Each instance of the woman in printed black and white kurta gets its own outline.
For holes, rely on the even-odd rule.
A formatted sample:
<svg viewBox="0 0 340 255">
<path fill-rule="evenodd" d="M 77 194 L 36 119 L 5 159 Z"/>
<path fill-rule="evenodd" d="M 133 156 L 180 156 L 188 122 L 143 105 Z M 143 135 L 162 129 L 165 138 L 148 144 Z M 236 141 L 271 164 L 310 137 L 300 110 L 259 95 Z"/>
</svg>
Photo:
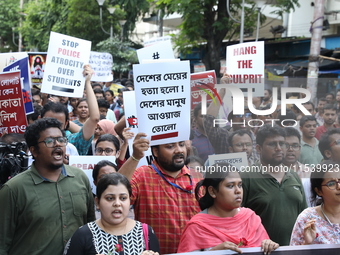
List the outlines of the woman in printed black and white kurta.
<svg viewBox="0 0 340 255">
<path fill-rule="evenodd" d="M 158 240 L 151 227 L 148 225 L 147 238 L 145 238 L 146 232 L 143 228 L 142 223 L 131 219 L 127 218 L 129 210 L 130 204 L 131 187 L 129 182 L 126 177 L 118 173 L 112 173 L 103 176 L 98 182 L 97 187 L 97 191 L 96 204 L 101 213 L 101 218 L 93 222 L 88 223 L 77 230 L 67 244 L 64 251 L 64 255 L 93 255 L 100 254 L 111 255 L 115 254 L 124 255 L 141 254 L 145 255 L 149 254 L 151 255 L 158 254 L 159 250 L 159 245 Z"/>
</svg>

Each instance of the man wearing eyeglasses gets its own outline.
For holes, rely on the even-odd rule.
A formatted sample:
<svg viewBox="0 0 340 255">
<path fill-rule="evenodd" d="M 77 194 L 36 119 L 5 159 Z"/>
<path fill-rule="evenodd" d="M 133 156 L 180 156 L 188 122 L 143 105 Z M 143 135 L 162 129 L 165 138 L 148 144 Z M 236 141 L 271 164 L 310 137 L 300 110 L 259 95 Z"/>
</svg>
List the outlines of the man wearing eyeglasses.
<svg viewBox="0 0 340 255">
<path fill-rule="evenodd" d="M 73 144 L 76 148 L 80 156 L 81 155 L 87 155 L 89 149 L 92 141 L 94 132 L 100 117 L 99 110 L 96 98 L 91 85 L 91 79 L 93 72 L 92 68 L 88 65 L 84 65 L 83 75 L 85 76 L 85 89 L 87 96 L 87 101 L 89 108 L 89 117 L 81 128 L 69 120 L 69 113 L 67 109 L 63 104 L 52 101 L 44 105 L 41 114 L 41 118 L 50 117 L 55 118 L 59 120 L 62 124 L 62 128 L 65 130 L 72 130 L 72 133 L 69 132 L 67 135 L 69 142 Z"/>
<path fill-rule="evenodd" d="M 27 127 L 25 134 L 26 143 L 35 161 L 29 169 L 14 177 L 5 184 L 0 191 L 0 213 L 0 221 L 2 225 L 0 229 L 0 254 L 62 254 L 64 247 L 69 239 L 78 228 L 88 222 L 95 220 L 93 195 L 89 181 L 85 173 L 74 167 L 63 164 L 66 148 L 68 142 L 58 120 L 54 118 L 42 118 Z"/>
<path fill-rule="evenodd" d="M 289 245 L 290 241 L 290 236 L 297 217 L 307 206 L 303 187 L 300 179 L 297 174 L 282 164 L 286 154 L 287 148 L 292 146 L 287 145 L 285 138 L 286 136 L 285 130 L 278 126 L 271 127 L 271 124 L 266 124 L 259 129 L 256 137 L 257 149 L 260 155 L 260 162 L 256 164 L 252 167 L 248 168 L 248 172 L 242 171 L 241 175 L 243 183 L 243 206 L 254 210 L 261 218 L 263 224 L 271 240 L 281 245 Z"/>
<path fill-rule="evenodd" d="M 289 167 L 290 169 L 298 174 L 300 178 L 309 178 L 310 176 L 310 172 L 308 167 L 298 161 L 300 155 L 301 149 L 300 140 L 301 142 L 301 136 L 298 130 L 294 128 L 290 127 L 286 127 L 288 128 L 285 128 L 286 134 L 287 151 L 284 159 L 283 162 L 284 165 Z"/>
<path fill-rule="evenodd" d="M 228 136 L 229 151 L 234 153 L 239 152 L 246 152 L 248 161 L 248 165 L 251 166 L 254 162 L 255 164 L 254 159 L 252 155 L 253 143 L 252 141 L 250 132 L 246 130 L 242 129 L 234 132 L 230 134 L 229 138 Z"/>
</svg>

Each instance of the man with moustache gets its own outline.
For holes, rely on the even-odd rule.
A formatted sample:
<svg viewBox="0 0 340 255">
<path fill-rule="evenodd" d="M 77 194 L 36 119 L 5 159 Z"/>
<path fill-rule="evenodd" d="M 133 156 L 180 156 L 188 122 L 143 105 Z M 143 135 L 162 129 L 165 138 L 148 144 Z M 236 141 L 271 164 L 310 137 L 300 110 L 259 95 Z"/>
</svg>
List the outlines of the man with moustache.
<svg viewBox="0 0 340 255">
<path fill-rule="evenodd" d="M 324 133 L 328 130 L 336 127 L 335 123 L 337 115 L 337 110 L 335 106 L 330 104 L 326 104 L 323 109 L 324 110 L 323 114 L 324 124 L 316 129 L 316 133 L 315 135 L 316 139 L 320 140 L 321 137 L 323 133 Z"/>
<path fill-rule="evenodd" d="M 257 213 L 261 218 L 263 224 L 271 240 L 281 245 L 289 245 L 291 233 L 297 217 L 307 206 L 304 191 L 300 179 L 296 173 L 290 172 L 288 167 L 284 167 L 282 164 L 287 148 L 287 144 L 285 140 L 286 135 L 284 129 L 278 126 L 271 127 L 271 124 L 266 124 L 259 129 L 256 139 L 257 144 L 256 147 L 260 155 L 260 163 L 246 169 L 241 169 L 241 175 L 243 182 L 243 206 L 251 209 Z"/>
<path fill-rule="evenodd" d="M 121 173 L 131 180 L 132 192 L 131 202 L 134 206 L 135 216 L 136 220 L 149 224 L 154 230 L 159 240 L 162 254 L 176 253 L 182 232 L 187 222 L 196 214 L 201 211 L 194 194 L 194 188 L 200 179 L 191 175 L 189 170 L 185 165 L 185 160 L 187 156 L 186 146 L 184 141 L 158 145 L 151 147 L 152 153 L 155 159 L 150 166 L 142 166 L 136 169 L 138 162 L 144 155 L 149 146 L 149 142 L 146 138 L 146 133 L 138 133 L 134 141 L 132 156 L 126 161 L 119 171 Z"/>
<path fill-rule="evenodd" d="M 335 128 L 337 129 L 332 129 L 326 132 L 321 138 L 318 145 L 319 149 L 325 160 L 332 160 L 340 163 L 340 128 Z"/>
<path fill-rule="evenodd" d="M 324 124 L 323 115 L 323 109 L 327 102 L 326 98 L 323 97 L 318 100 L 317 111 L 317 113 L 315 115 L 317 122 L 318 126 L 322 126 Z"/>
<path fill-rule="evenodd" d="M 254 162 L 255 164 L 254 159 L 252 154 L 253 148 L 253 144 L 250 132 L 244 129 L 239 129 L 241 130 L 237 130 L 230 134 L 228 138 L 229 150 L 229 152 L 233 153 L 242 152 L 246 152 L 248 161 L 248 165 L 251 166 Z"/>
<path fill-rule="evenodd" d="M 260 107 L 270 106 L 272 102 L 272 90 L 268 89 L 265 89 L 264 92 L 263 100 L 262 101 Z"/>
<path fill-rule="evenodd" d="M 27 127 L 25 134 L 26 143 L 35 161 L 29 169 L 9 180 L 0 191 L 0 219 L 2 226 L 0 230 L 0 254 L 62 254 L 67 241 L 79 227 L 91 221 L 95 220 L 93 196 L 90 184 L 86 174 L 79 169 L 63 164 L 66 149 L 67 139 L 59 121 L 53 118 L 42 118 Z"/>
<path fill-rule="evenodd" d="M 314 164 L 314 165 L 318 164 L 322 161 L 323 157 L 318 148 L 319 141 L 315 138 L 317 126 L 317 121 L 315 117 L 313 116 L 303 116 L 300 120 L 300 130 L 302 134 L 301 146 L 301 150 L 299 158 L 299 162 L 303 164 Z"/>
<path fill-rule="evenodd" d="M 298 130 L 292 127 L 287 127 L 286 129 L 285 127 L 286 137 L 287 149 L 285 157 L 283 161 L 283 164 L 288 167 L 293 171 L 297 173 L 300 178 L 309 178 L 310 176 L 310 169 L 300 162 L 298 161 L 301 151 L 301 136 Z"/>
</svg>

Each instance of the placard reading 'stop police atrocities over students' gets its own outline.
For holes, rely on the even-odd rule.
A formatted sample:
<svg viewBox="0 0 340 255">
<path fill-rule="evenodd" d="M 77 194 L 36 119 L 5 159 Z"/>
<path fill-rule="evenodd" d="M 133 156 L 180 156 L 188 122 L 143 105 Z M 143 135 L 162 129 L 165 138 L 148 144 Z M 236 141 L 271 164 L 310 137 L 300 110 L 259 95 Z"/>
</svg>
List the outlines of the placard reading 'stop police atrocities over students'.
<svg viewBox="0 0 340 255">
<path fill-rule="evenodd" d="M 151 145 L 157 145 L 166 143 L 170 143 L 182 141 L 189 139 L 190 127 L 190 68 L 189 61 L 178 61 L 174 62 L 152 63 L 135 65 L 133 66 L 138 122 L 138 126 L 139 132 L 143 132 L 147 134 Z"/>
<path fill-rule="evenodd" d="M 45 72 L 41 91 L 45 93 L 69 97 L 82 97 L 85 81 L 82 72 L 83 70 L 83 66 L 89 63 L 91 46 L 91 42 L 77 38 L 53 32 L 51 32 L 47 56 L 47 60 L 45 68 Z"/>
</svg>

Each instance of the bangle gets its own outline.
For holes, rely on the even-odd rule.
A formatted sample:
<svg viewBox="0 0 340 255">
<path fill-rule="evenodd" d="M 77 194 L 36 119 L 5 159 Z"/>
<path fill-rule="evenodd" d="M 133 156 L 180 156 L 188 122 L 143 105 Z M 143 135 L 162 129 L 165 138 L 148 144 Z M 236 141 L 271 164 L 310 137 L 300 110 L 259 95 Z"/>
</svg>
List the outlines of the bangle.
<svg viewBox="0 0 340 255">
<path fill-rule="evenodd" d="M 132 155 L 131 154 L 131 158 L 135 161 L 139 162 L 140 160 L 136 158 Z"/>
</svg>

